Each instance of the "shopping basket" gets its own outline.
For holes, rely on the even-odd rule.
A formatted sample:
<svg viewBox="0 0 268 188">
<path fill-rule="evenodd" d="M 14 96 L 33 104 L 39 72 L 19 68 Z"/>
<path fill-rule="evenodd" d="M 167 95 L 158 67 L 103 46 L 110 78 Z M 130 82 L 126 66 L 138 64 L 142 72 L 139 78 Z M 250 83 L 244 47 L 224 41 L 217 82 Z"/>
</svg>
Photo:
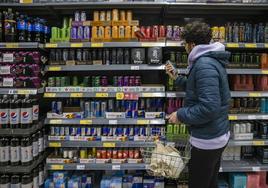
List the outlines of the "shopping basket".
<svg viewBox="0 0 268 188">
<path fill-rule="evenodd" d="M 146 148 L 142 150 L 143 159 L 144 161 L 147 165 L 147 170 L 148 174 L 153 176 L 160 177 L 164 177 L 170 179 L 178 179 L 183 170 L 187 164 L 190 158 L 191 154 L 191 145 L 189 141 L 189 136 L 181 135 L 182 136 L 177 135 L 176 138 L 176 149 L 175 147 L 168 144 L 166 144 L 162 142 L 156 142 L 156 147 L 154 148 Z"/>
</svg>

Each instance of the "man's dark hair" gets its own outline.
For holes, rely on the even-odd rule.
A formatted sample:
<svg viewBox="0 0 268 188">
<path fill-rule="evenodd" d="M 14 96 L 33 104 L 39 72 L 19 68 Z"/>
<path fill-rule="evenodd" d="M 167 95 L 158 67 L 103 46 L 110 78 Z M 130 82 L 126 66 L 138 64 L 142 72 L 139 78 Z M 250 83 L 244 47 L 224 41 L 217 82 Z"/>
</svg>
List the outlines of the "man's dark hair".
<svg viewBox="0 0 268 188">
<path fill-rule="evenodd" d="M 211 30 L 208 24 L 207 24 L 203 22 L 198 21 L 194 21 L 194 22 L 189 23 L 184 27 L 184 31 L 182 32 L 182 36 L 181 36 L 186 42 L 187 43 L 195 43 L 196 45 L 205 44 L 209 44 L 211 40 L 212 35 L 211 34 Z"/>
</svg>

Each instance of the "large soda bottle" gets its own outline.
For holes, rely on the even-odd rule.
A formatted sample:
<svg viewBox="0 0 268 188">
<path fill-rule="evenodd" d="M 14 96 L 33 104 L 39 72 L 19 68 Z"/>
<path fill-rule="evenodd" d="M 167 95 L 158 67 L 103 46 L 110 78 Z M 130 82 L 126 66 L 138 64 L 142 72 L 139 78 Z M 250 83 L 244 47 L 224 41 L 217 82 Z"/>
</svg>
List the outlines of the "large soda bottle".
<svg viewBox="0 0 268 188">
<path fill-rule="evenodd" d="M 32 115 L 33 113 L 32 117 L 33 119 L 33 124 L 37 124 L 39 119 L 39 107 L 38 100 L 36 99 L 32 99 L 32 110 L 33 108 Z"/>
<path fill-rule="evenodd" d="M 50 39 L 50 34 L 51 30 L 50 32 L 50 27 L 46 25 L 44 27 L 44 41 L 45 43 L 49 43 Z"/>
<path fill-rule="evenodd" d="M 8 9 L 8 11 L 4 13 L 4 34 L 5 42 L 15 42 L 16 38 L 16 25 L 15 16 L 13 12 L 12 13 L 12 9 Z"/>
<path fill-rule="evenodd" d="M 34 41 L 37 42 L 41 42 L 41 31 L 42 27 L 41 29 L 42 26 L 40 22 L 40 19 L 38 18 L 37 17 L 34 21 Z"/>
<path fill-rule="evenodd" d="M 0 166 L 4 166 L 8 165 L 10 161 L 9 150 L 10 145 L 9 144 L 9 139 L 7 138 L 2 137 L 1 139 L 0 137 Z"/>
<path fill-rule="evenodd" d="M 45 20 L 44 19 L 40 19 L 39 24 L 40 22 L 40 40 L 43 44 L 44 40 L 45 32 L 44 33 Z"/>
<path fill-rule="evenodd" d="M 31 99 L 29 99 L 29 96 L 25 96 L 27 97 L 23 100 L 22 99 L 21 108 L 21 118 L 20 122 L 21 124 L 21 128 L 22 128 L 26 129 L 31 127 L 32 125 L 32 119 L 33 111 L 31 101 Z"/>
<path fill-rule="evenodd" d="M 10 102 L 9 118 L 10 120 L 10 127 L 13 129 L 20 128 L 20 114 L 21 116 L 20 109 L 20 100 L 17 95 L 14 95 L 14 97 Z"/>
<path fill-rule="evenodd" d="M 7 95 L 4 95 L 4 97 L 1 101 L 0 99 L 0 128 L 9 128 L 9 98 L 8 100 Z"/>
<path fill-rule="evenodd" d="M 3 15 L 1 11 L 0 12 L 0 42 L 3 42 L 3 21 L 2 23 L 3 19 Z"/>
<path fill-rule="evenodd" d="M 27 24 L 26 19 L 24 15 L 20 15 L 19 17 L 18 15 L 17 22 L 17 30 L 18 42 L 25 42 L 26 40 L 26 32 Z"/>
<path fill-rule="evenodd" d="M 32 42 L 33 41 L 34 31 L 34 26 L 32 18 L 28 17 L 27 20 L 27 34 L 26 41 L 28 42 Z"/>
</svg>

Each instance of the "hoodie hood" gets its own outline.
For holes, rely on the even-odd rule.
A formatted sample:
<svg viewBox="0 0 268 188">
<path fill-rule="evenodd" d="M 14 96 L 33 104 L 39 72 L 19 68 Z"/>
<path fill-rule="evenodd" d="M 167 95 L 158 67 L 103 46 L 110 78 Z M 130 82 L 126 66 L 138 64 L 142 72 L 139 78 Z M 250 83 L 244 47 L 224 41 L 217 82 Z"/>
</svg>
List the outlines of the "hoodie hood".
<svg viewBox="0 0 268 188">
<path fill-rule="evenodd" d="M 192 69 L 191 68 L 196 60 L 200 57 L 202 56 L 206 56 L 211 57 L 217 59 L 220 63 L 224 65 L 228 64 L 228 60 L 230 57 L 230 52 L 226 52 L 225 49 L 225 47 L 222 43 L 216 42 L 211 44 L 205 45 L 196 45 L 190 53 L 188 59 L 188 69 Z"/>
</svg>

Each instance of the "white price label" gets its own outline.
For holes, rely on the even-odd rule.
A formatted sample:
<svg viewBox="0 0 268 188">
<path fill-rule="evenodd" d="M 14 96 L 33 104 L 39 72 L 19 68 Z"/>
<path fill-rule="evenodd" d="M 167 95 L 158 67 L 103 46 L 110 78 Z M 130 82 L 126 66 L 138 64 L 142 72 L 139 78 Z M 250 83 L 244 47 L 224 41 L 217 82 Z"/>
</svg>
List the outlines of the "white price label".
<svg viewBox="0 0 268 188">
<path fill-rule="evenodd" d="M 3 81 L 3 86 L 6 87 L 13 87 L 13 85 L 14 79 L 12 78 L 4 78 Z"/>
<path fill-rule="evenodd" d="M 118 123 L 118 121 L 116 120 L 109 120 L 109 125 L 117 125 Z"/>
<path fill-rule="evenodd" d="M 256 119 L 256 115 L 249 115 L 248 118 L 250 120 L 255 120 Z"/>
<path fill-rule="evenodd" d="M 7 53 L 3 54 L 3 62 L 11 62 L 11 64 L 14 60 L 14 55 L 10 53 Z"/>
<path fill-rule="evenodd" d="M 263 115 L 262 114 L 261 119 L 268 120 L 268 115 Z"/>
<path fill-rule="evenodd" d="M 139 70 L 139 66 L 131 66 L 131 70 Z"/>
<path fill-rule="evenodd" d="M 170 98 L 175 98 L 176 97 L 176 93 L 167 93 L 167 97 Z"/>
<path fill-rule="evenodd" d="M 121 168 L 121 166 L 119 165 L 112 165 L 112 170 L 120 170 Z"/>
<path fill-rule="evenodd" d="M 10 66 L 0 66 L 0 74 L 2 75 L 6 75 L 10 74 Z"/>
<path fill-rule="evenodd" d="M 252 167 L 252 171 L 256 172 L 261 171 L 260 167 Z"/>
<path fill-rule="evenodd" d="M 77 165 L 77 168 L 75 169 L 80 170 L 85 170 L 85 165 Z"/>
</svg>

